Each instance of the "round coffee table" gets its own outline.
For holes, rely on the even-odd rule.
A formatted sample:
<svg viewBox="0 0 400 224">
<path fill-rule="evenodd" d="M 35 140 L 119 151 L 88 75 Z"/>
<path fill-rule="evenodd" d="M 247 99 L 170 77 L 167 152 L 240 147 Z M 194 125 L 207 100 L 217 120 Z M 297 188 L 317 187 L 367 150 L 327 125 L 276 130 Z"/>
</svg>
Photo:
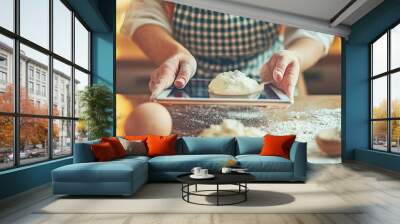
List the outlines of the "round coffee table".
<svg viewBox="0 0 400 224">
<path fill-rule="evenodd" d="M 219 206 L 228 205 L 232 205 L 244 202 L 247 200 L 247 193 L 249 190 L 246 184 L 255 180 L 255 178 L 253 175 L 246 173 L 235 173 L 223 174 L 221 173 L 213 174 L 215 177 L 211 179 L 194 179 L 190 177 L 191 173 L 188 174 L 183 174 L 178 176 L 176 179 L 182 183 L 181 192 L 182 190 L 182 199 L 189 203 L 201 205 L 215 205 Z M 190 196 L 216 197 L 216 204 L 206 204 L 194 202 L 190 200 Z M 234 196 L 240 196 L 239 200 L 229 203 L 221 203 L 221 197 L 231 197 Z M 197 185 L 215 185 L 217 189 L 213 190 L 198 190 Z M 228 190 L 220 189 L 220 185 L 234 185 L 238 186 L 237 190 Z M 193 191 L 190 190 L 190 186 L 195 186 L 195 190 Z M 216 194 L 205 194 L 210 192 L 214 192 Z"/>
</svg>

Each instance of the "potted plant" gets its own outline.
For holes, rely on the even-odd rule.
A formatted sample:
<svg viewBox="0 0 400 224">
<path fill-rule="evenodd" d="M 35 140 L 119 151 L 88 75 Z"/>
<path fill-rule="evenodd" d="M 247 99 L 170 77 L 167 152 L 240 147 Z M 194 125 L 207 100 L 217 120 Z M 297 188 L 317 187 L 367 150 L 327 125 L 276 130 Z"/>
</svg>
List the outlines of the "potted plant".
<svg viewBox="0 0 400 224">
<path fill-rule="evenodd" d="M 113 93 L 104 85 L 100 84 L 96 84 L 89 87 L 87 87 L 80 93 L 79 104 L 81 111 L 81 117 L 82 121 L 78 124 L 84 124 L 87 129 L 87 132 L 89 140 L 98 139 L 98 138 L 110 136 L 110 127 L 112 126 L 113 104 Z"/>
</svg>

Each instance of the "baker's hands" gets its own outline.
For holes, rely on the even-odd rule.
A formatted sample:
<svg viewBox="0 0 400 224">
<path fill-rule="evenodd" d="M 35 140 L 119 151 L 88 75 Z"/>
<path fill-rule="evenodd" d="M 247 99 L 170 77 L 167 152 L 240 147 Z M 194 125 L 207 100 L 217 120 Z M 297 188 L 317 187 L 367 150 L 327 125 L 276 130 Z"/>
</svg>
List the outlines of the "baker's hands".
<svg viewBox="0 0 400 224">
<path fill-rule="evenodd" d="M 152 72 L 149 84 L 149 87 L 151 94 L 150 98 L 153 99 L 157 96 L 164 90 L 168 88 L 173 84 L 178 88 L 184 88 L 190 79 L 195 73 L 197 68 L 197 64 L 195 58 L 188 52 L 180 52 L 175 54 L 168 59 L 155 70 Z"/>
<path fill-rule="evenodd" d="M 297 83 L 300 72 L 300 60 L 298 56 L 293 52 L 289 50 L 281 50 L 273 55 L 268 62 L 264 64 L 261 70 L 261 79 L 264 81 L 272 81 L 273 85 L 275 86 L 285 93 L 293 101 L 295 87 Z"/>
</svg>

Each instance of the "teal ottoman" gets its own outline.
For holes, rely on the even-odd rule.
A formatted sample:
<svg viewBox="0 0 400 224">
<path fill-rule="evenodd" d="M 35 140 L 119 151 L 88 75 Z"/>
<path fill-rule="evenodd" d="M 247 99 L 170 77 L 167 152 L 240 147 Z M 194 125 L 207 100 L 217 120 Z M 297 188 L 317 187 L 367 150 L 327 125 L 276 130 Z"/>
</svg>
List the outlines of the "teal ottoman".
<svg viewBox="0 0 400 224">
<path fill-rule="evenodd" d="M 139 156 L 140 157 L 135 156 L 106 162 L 98 162 L 78 163 L 72 164 L 58 168 L 52 171 L 53 187 L 53 194 L 79 195 L 131 195 L 137 191 L 141 186 L 147 182 L 148 178 L 148 168 L 147 157 Z"/>
</svg>

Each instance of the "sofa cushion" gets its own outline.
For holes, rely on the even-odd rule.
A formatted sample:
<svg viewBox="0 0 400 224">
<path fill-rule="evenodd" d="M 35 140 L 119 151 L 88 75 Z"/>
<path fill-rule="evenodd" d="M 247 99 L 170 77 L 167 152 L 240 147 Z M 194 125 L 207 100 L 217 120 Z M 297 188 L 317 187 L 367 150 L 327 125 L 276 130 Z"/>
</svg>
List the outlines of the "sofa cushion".
<svg viewBox="0 0 400 224">
<path fill-rule="evenodd" d="M 241 168 L 247 168 L 249 172 L 292 172 L 293 170 L 293 164 L 291 160 L 286 159 L 282 157 L 272 156 L 249 155 L 239 155 L 235 157 L 238 161 Z"/>
<path fill-rule="evenodd" d="M 207 155 L 184 155 L 164 156 L 154 157 L 149 160 L 149 170 L 153 172 L 156 171 L 171 172 L 169 171 L 180 172 L 190 172 L 193 167 L 202 167 L 214 172 L 218 171 L 226 164 L 228 160 L 235 159 L 232 155 L 221 155 L 209 154 Z"/>
<path fill-rule="evenodd" d="M 121 158 L 126 156 L 126 152 L 123 146 L 117 137 L 103 137 L 102 139 L 101 137 L 101 142 L 108 142 L 112 147 L 114 151 L 117 158 Z"/>
<path fill-rule="evenodd" d="M 179 154 L 191 155 L 208 154 L 217 154 L 234 155 L 235 151 L 235 139 L 230 137 L 183 137 L 181 141 L 182 146 L 177 148 L 181 151 L 177 153 Z"/>
<path fill-rule="evenodd" d="M 94 140 L 92 141 L 75 143 L 74 147 L 73 158 L 73 162 L 76 163 L 94 162 L 97 160 L 96 159 L 92 151 L 91 150 L 91 145 L 94 144 L 98 144 L 102 141 L 98 140 Z"/>
<path fill-rule="evenodd" d="M 263 138 L 261 137 L 236 137 L 236 143 L 237 141 L 236 148 L 236 155 L 253 154 L 259 154 L 263 146 Z"/>
<path fill-rule="evenodd" d="M 128 182 L 132 181 L 133 173 L 142 173 L 147 176 L 147 164 L 144 160 L 138 159 L 122 159 L 113 161 L 103 162 L 79 163 L 67 165 L 56 169 L 52 172 L 53 177 L 53 181 L 62 182 Z"/>
<path fill-rule="evenodd" d="M 145 141 L 137 140 L 128 140 L 124 138 L 120 137 L 118 137 L 126 152 L 126 155 L 138 155 L 143 156 L 147 155 L 147 149 Z"/>
<path fill-rule="evenodd" d="M 177 136 L 178 135 L 174 134 L 173 135 L 165 136 L 154 136 L 152 135 L 148 136 L 146 141 L 148 149 L 148 156 L 154 157 L 155 156 L 171 155 L 175 155 L 176 153 L 176 146 Z"/>
<path fill-rule="evenodd" d="M 126 156 L 126 157 L 115 160 L 114 161 L 114 162 L 118 161 L 122 162 L 120 161 L 123 161 L 129 162 L 137 160 L 145 162 L 149 162 L 147 161 L 151 158 L 146 156 L 133 155 L 129 155 L 131 156 Z"/>
<path fill-rule="evenodd" d="M 118 158 L 115 151 L 110 143 L 107 142 L 103 142 L 98 144 L 93 144 L 91 145 L 91 149 L 96 159 L 96 161 L 100 161 L 101 162 L 113 160 Z"/>
<path fill-rule="evenodd" d="M 262 149 L 261 150 L 260 155 L 265 156 L 278 156 L 290 159 L 290 149 L 296 138 L 296 135 L 279 135 L 281 136 L 271 135 L 268 134 L 264 136 L 264 144 Z"/>
</svg>

